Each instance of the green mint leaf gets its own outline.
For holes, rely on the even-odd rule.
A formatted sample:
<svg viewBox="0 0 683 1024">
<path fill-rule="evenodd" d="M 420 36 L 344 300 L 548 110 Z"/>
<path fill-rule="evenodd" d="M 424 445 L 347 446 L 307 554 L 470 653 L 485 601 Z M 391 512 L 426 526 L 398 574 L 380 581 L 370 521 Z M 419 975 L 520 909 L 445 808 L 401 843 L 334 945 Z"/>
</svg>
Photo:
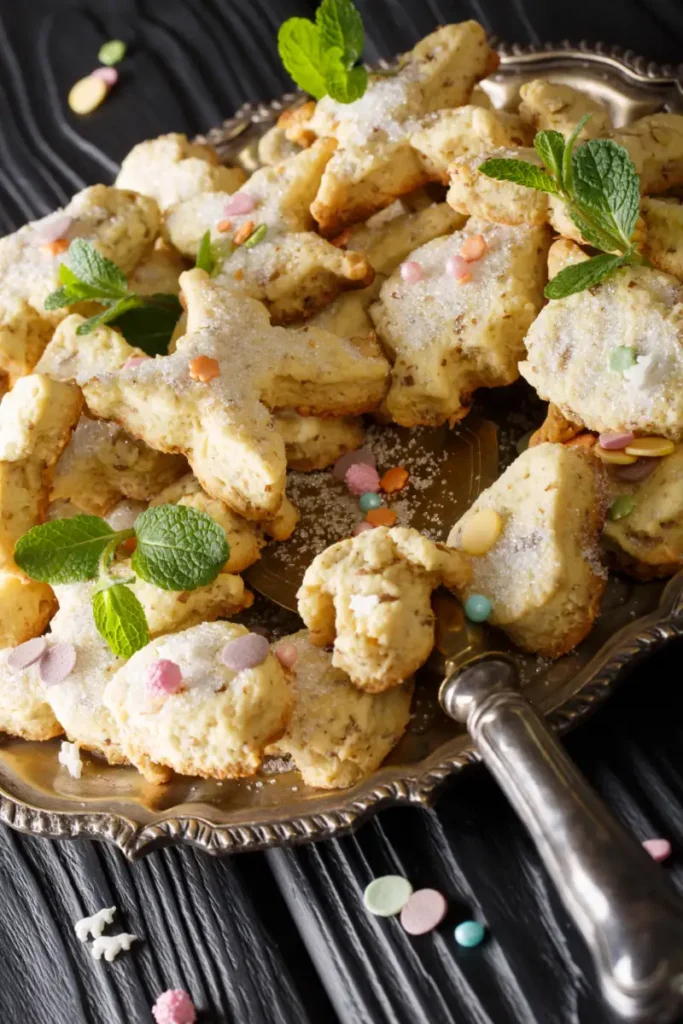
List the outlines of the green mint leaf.
<svg viewBox="0 0 683 1024">
<path fill-rule="evenodd" d="M 493 179 L 507 181 L 527 187 L 553 194 L 558 194 L 558 185 L 550 175 L 540 167 L 525 161 L 513 159 L 494 158 L 484 161 L 478 168 L 480 172 Z"/>
<path fill-rule="evenodd" d="M 65 286 L 62 286 L 50 294 L 45 300 L 44 309 L 49 311 L 65 307 L 79 301 L 73 289 Z"/>
<path fill-rule="evenodd" d="M 585 261 L 565 267 L 549 282 L 544 291 L 545 296 L 550 299 L 560 299 L 584 290 L 598 283 L 623 265 L 623 259 L 620 255 L 603 254 Z"/>
<path fill-rule="evenodd" d="M 343 63 L 347 70 L 350 70 L 362 54 L 365 39 L 362 18 L 351 0 L 323 0 L 316 12 L 316 22 L 323 50 L 328 51 L 334 48 L 341 50 Z"/>
<path fill-rule="evenodd" d="M 562 167 L 565 148 L 565 140 L 563 135 L 558 131 L 545 130 L 537 133 L 534 139 L 534 147 L 546 167 L 556 179 L 560 187 L 562 187 Z"/>
<path fill-rule="evenodd" d="M 567 208 L 573 222 L 579 229 L 583 237 L 587 243 L 607 253 L 620 249 L 621 244 L 619 239 L 604 231 L 592 221 L 590 212 L 573 202 L 568 204 Z"/>
<path fill-rule="evenodd" d="M 203 235 L 201 239 L 196 258 L 195 267 L 205 271 L 211 276 L 215 268 L 215 257 L 211 240 L 211 234 L 209 229 Z"/>
<path fill-rule="evenodd" d="M 103 520 L 98 517 L 89 515 L 80 515 L 70 519 L 56 520 L 34 527 L 16 543 L 14 555 L 16 563 L 30 578 L 53 585 L 77 582 L 94 578 L 98 575 L 100 556 L 114 535 L 112 528 Z"/>
<path fill-rule="evenodd" d="M 92 603 L 94 621 L 99 632 L 115 655 L 127 658 L 148 644 L 150 640 L 149 630 L 144 610 L 140 602 L 133 592 L 125 584 L 116 584 L 95 592 Z"/>
<path fill-rule="evenodd" d="M 585 125 L 591 118 L 592 114 L 585 114 L 579 121 L 566 141 L 563 159 L 562 176 L 563 186 L 567 191 L 571 191 L 572 185 L 572 158 L 576 142 L 580 133 Z"/>
<path fill-rule="evenodd" d="M 326 52 L 326 75 L 327 91 L 331 98 L 338 102 L 346 104 L 353 102 L 358 99 L 364 94 L 367 87 L 368 76 L 365 68 L 361 66 L 348 71 L 341 62 L 341 51 L 335 48 Z"/>
<path fill-rule="evenodd" d="M 137 544 L 131 563 L 132 570 L 143 579 L 164 589 L 178 591 L 190 590 L 212 582 L 220 572 L 230 553 L 224 530 L 208 515 L 195 509 L 181 505 L 163 505 L 148 509 L 139 516 L 135 524 Z"/>
<path fill-rule="evenodd" d="M 80 336 L 89 334 L 99 327 L 118 320 L 123 314 L 141 304 L 142 301 L 139 296 L 132 293 L 124 298 L 110 305 L 103 311 L 89 318 L 79 325 L 75 333 Z M 100 300 L 108 303 L 111 300 Z"/>
<path fill-rule="evenodd" d="M 640 189 L 638 175 L 627 151 L 612 140 L 594 139 L 579 147 L 572 156 L 572 176 L 574 197 L 579 205 L 590 212 L 591 221 L 601 230 L 617 238 L 621 249 L 628 249 L 639 211 L 640 203 Z"/>
<path fill-rule="evenodd" d="M 120 62 L 125 56 L 127 47 L 123 41 L 118 39 L 113 39 L 103 44 L 98 53 L 98 59 L 103 65 L 112 66 Z"/>
<path fill-rule="evenodd" d="M 83 239 L 76 239 L 71 242 L 68 250 L 66 259 L 67 267 L 75 276 L 80 284 L 88 286 L 96 291 L 98 298 L 107 298 L 116 299 L 124 297 L 128 291 L 127 279 L 118 266 L 110 260 L 100 254 L 98 250 L 89 242 Z"/>
<path fill-rule="evenodd" d="M 121 331 L 128 343 L 143 350 L 149 356 L 168 354 L 168 347 L 176 325 L 183 310 L 176 295 L 155 295 L 144 297 L 145 305 L 128 310 L 116 318 L 116 325 Z M 168 300 L 163 302 L 158 300 Z"/>
<path fill-rule="evenodd" d="M 307 18 L 290 18 L 281 25 L 278 35 L 278 48 L 284 67 L 297 85 L 317 99 L 323 98 L 327 91 L 324 67 L 323 47 L 317 27 Z"/>
</svg>

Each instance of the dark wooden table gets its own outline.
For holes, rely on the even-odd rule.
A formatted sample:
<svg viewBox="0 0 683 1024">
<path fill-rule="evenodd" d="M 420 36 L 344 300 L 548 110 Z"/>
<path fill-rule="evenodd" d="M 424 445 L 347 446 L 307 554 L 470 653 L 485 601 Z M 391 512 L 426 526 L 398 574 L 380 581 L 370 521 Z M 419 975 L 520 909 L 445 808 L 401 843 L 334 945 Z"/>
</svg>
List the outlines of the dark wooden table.
<svg viewBox="0 0 683 1024">
<path fill-rule="evenodd" d="M 523 830 L 483 769 L 471 769 L 443 793 L 434 811 L 388 810 L 352 837 L 307 848 L 216 860 L 187 848 L 155 852 L 134 865 L 108 846 L 86 842 L 50 843 L 0 829 L 0 1022 L 8 1024 L 151 1024 L 150 1007 L 159 991 L 175 985 L 190 990 L 207 1024 L 605 1024 L 585 953 Z M 49 211 L 85 184 L 112 179 L 117 163 L 134 143 L 164 131 L 200 132 L 219 122 L 246 99 L 269 98 L 289 86 L 273 45 L 277 26 L 289 14 L 311 14 L 316 4 L 302 0 L 0 0 L 0 232 Z M 567 741 L 570 752 L 615 812 L 639 838 L 664 835 L 675 844 L 669 873 L 683 887 L 683 726 L 681 722 L 681 647 L 669 649 L 640 669 L 600 712 Z M 508 41 L 607 40 L 660 62 L 678 63 L 683 53 L 683 4 L 676 0 L 410 0 L 359 0 L 369 37 L 366 54 L 370 59 L 405 49 L 439 22 L 476 17 L 493 33 Z M 457 949 L 449 927 L 417 940 L 406 937 L 397 922 L 371 918 L 362 910 L 362 889 L 373 875 L 395 870 L 448 893 L 456 921 L 476 909 L 491 929 L 486 945 L 470 951 Z M 119 86 L 100 110 L 87 119 L 73 118 L 64 101 L 71 83 L 93 68 L 101 41 L 120 36 L 131 44 Z M 73 935 L 73 922 L 84 914 L 116 903 L 122 923 L 144 940 L 113 964 L 96 963 Z"/>
</svg>

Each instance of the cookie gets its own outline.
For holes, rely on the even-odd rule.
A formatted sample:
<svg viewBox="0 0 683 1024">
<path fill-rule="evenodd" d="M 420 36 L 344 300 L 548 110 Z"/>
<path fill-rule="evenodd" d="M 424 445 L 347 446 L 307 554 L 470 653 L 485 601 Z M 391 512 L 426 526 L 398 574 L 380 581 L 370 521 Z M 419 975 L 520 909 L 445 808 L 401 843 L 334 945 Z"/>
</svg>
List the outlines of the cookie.
<svg viewBox="0 0 683 1024">
<path fill-rule="evenodd" d="M 410 137 L 412 148 L 420 154 L 422 164 L 428 169 L 432 178 L 447 185 L 450 165 L 458 158 L 479 156 L 480 161 L 489 150 L 530 145 L 533 141 L 533 131 L 515 114 L 488 110 L 472 104 L 450 110 L 439 110 L 421 120 L 417 129 Z"/>
<path fill-rule="evenodd" d="M 179 290 L 179 276 L 187 267 L 186 261 L 172 246 L 158 239 L 152 252 L 140 261 L 128 279 L 129 289 L 141 295 L 166 294 L 177 294 Z"/>
<path fill-rule="evenodd" d="M 46 584 L 28 579 L 14 572 L 0 571 L 0 649 L 15 647 L 34 637 L 38 636 L 44 631 L 57 608 L 57 603 L 51 588 Z"/>
<path fill-rule="evenodd" d="M 471 156 L 462 156 L 455 159 L 449 169 L 450 187 L 447 196 L 447 202 L 456 212 L 495 223 L 511 226 L 526 225 L 539 227 L 549 221 L 549 206 L 548 195 L 512 182 L 493 179 L 479 171 L 480 164 L 489 159 L 518 159 L 541 166 L 541 161 L 533 148 L 507 148 L 489 149 Z"/>
<path fill-rule="evenodd" d="M 63 730 L 50 706 L 46 701 L 43 687 L 35 664 L 23 669 L 13 668 L 8 662 L 14 650 L 14 646 L 0 648 L 0 731 L 30 741 L 43 741 L 62 734 Z M 4 592 L 4 585 L 0 582 L 0 586 Z"/>
<path fill-rule="evenodd" d="M 683 205 L 679 200 L 673 199 L 643 198 L 641 206 L 641 212 L 646 225 L 646 240 L 642 251 L 657 269 L 673 275 L 683 282 Z"/>
<path fill-rule="evenodd" d="M 324 469 L 333 464 L 344 454 L 361 446 L 364 439 L 364 432 L 361 420 L 354 417 L 345 417 L 337 419 L 327 419 L 319 417 L 301 417 L 293 410 L 280 410 L 275 417 L 276 428 L 284 440 L 288 468 L 305 472 Z"/>
<path fill-rule="evenodd" d="M 676 186 L 683 184 L 683 115 L 668 113 L 656 113 L 648 115 L 617 131 L 612 135 L 615 141 L 627 149 L 640 177 L 641 191 L 644 195 L 656 195 Z"/>
<path fill-rule="evenodd" d="M 519 114 L 522 120 L 530 126 L 534 133 L 541 131 L 558 131 L 567 138 L 571 134 L 582 117 L 588 114 L 590 118 L 579 135 L 578 144 L 593 138 L 607 137 L 611 131 L 611 124 L 608 112 L 602 104 L 587 94 L 568 85 L 543 79 L 535 79 L 520 86 L 520 99 Z"/>
</svg>

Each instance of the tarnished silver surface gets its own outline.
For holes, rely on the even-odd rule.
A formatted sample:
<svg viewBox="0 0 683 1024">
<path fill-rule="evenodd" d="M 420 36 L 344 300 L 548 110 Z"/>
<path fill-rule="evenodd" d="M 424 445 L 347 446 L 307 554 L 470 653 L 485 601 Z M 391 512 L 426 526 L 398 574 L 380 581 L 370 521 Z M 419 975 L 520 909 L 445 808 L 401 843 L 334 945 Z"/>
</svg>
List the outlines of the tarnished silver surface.
<svg viewBox="0 0 683 1024">
<path fill-rule="evenodd" d="M 189 842 L 215 854 L 251 850 L 324 838 L 346 832 L 383 805 L 401 803 L 429 805 L 442 782 L 479 757 L 465 730 L 437 711 L 434 678 L 427 673 L 418 690 L 418 703 L 411 729 L 385 764 L 373 776 L 350 790 L 326 792 L 305 787 L 296 773 L 262 773 L 258 779 L 220 783 L 179 777 L 166 787 L 150 786 L 133 768 L 111 767 L 89 758 L 81 780 L 70 779 L 57 765 L 58 740 L 36 745 L 5 737 L 0 746 L 0 820 L 20 830 L 53 838 L 87 837 L 109 840 L 132 858 L 160 843 Z M 624 670 L 672 638 L 683 635 L 683 575 L 671 582 L 663 595 L 660 584 L 631 584 L 616 579 L 604 603 L 599 625 L 577 651 L 553 664 L 513 654 L 525 680 L 525 693 L 554 728 L 564 732 L 607 696 Z M 683 110 L 683 93 L 676 72 L 612 48 L 563 45 L 538 49 L 500 46 L 501 69 L 488 86 L 497 103 L 512 104 L 522 81 L 540 75 L 575 84 L 607 101 L 618 124 L 658 109 Z M 254 169 L 256 142 L 284 108 L 298 98 L 294 93 L 266 105 L 248 105 L 207 136 L 226 158 Z M 480 632 L 467 629 L 455 601 L 440 610 L 438 646 L 442 659 L 432 669 L 443 672 L 443 659 L 465 657 L 482 649 Z"/>
</svg>

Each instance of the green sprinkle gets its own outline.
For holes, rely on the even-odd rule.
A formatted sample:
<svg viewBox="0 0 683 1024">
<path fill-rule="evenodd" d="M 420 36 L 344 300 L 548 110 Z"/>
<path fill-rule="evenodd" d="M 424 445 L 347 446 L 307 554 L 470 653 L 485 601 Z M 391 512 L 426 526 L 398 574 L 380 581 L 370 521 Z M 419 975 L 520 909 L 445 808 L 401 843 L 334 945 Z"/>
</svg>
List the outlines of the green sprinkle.
<svg viewBox="0 0 683 1024">
<path fill-rule="evenodd" d="M 364 904 L 367 911 L 376 916 L 387 917 L 399 914 L 412 894 L 413 888 L 410 882 L 401 876 L 393 875 L 387 875 L 374 879 L 366 888 L 364 894 Z"/>
<path fill-rule="evenodd" d="M 615 499 L 610 506 L 608 514 L 610 520 L 616 521 L 626 517 L 631 514 L 635 506 L 635 502 L 633 497 L 629 495 L 623 495 Z"/>
<path fill-rule="evenodd" d="M 257 227 L 243 244 L 243 248 L 251 248 L 258 244 L 265 236 L 268 230 L 267 225 L 262 224 Z"/>
<path fill-rule="evenodd" d="M 458 945 L 467 948 L 471 948 L 480 944 L 483 940 L 485 936 L 485 929 L 478 921 L 463 921 L 455 927 L 454 933 L 455 939 Z"/>
<path fill-rule="evenodd" d="M 611 352 L 609 364 L 612 371 L 622 373 L 636 364 L 636 351 L 633 347 L 625 346 L 618 346 Z"/>
<path fill-rule="evenodd" d="M 113 66 L 120 62 L 124 57 L 127 49 L 126 44 L 121 40 L 115 39 L 107 42 L 102 45 L 98 53 L 98 58 L 101 63 L 108 66 Z"/>
</svg>

